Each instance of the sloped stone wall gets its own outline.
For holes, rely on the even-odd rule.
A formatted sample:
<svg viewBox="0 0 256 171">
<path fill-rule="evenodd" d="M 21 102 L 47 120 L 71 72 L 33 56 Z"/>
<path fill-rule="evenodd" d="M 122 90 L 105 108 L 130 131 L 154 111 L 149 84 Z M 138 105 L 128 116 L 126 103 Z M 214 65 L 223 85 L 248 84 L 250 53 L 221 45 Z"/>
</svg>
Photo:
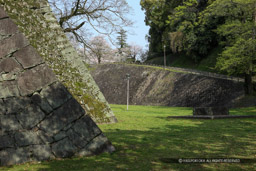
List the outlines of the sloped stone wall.
<svg viewBox="0 0 256 171">
<path fill-rule="evenodd" d="M 127 99 L 126 92 L 127 81 L 126 80 L 126 74 L 130 73 L 130 104 L 141 105 L 175 106 L 182 107 L 207 107 L 222 106 L 235 107 L 236 103 L 235 102 L 237 98 L 244 96 L 244 92 L 243 83 L 229 80 L 214 78 L 193 74 L 183 73 L 143 66 L 116 64 L 102 64 L 94 67 L 90 72 L 99 86 L 102 92 L 110 103 L 117 104 L 126 104 Z"/>
<path fill-rule="evenodd" d="M 106 151 L 110 152 L 115 149 L 90 117 L 73 97 L 61 82 L 58 81 L 54 73 L 47 65 L 36 50 L 19 30 L 15 23 L 8 16 L 0 6 L 0 165 L 10 165 L 22 163 L 30 161 L 36 161 L 75 156 L 84 156 L 96 154 Z"/>
<path fill-rule="evenodd" d="M 0 4 L 7 12 L 10 17 L 18 26 L 21 31 L 28 39 L 33 47 L 38 51 L 45 61 L 48 66 L 53 70 L 59 80 L 64 84 L 95 122 L 102 123 L 113 123 L 117 122 L 115 117 L 106 100 L 88 71 L 85 64 L 70 43 L 65 34 L 58 24 L 56 19 L 51 10 L 47 0 L 18 0 L 20 1 L 12 0 L 7 1 L 5 0 L 0 0 Z"/>
</svg>

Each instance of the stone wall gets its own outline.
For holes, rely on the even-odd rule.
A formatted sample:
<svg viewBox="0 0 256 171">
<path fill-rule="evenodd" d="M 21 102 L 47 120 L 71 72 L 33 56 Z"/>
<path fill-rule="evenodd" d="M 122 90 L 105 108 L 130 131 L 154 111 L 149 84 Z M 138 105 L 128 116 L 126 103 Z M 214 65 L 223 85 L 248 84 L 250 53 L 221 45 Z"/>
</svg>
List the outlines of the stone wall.
<svg viewBox="0 0 256 171">
<path fill-rule="evenodd" d="M 0 165 L 10 165 L 22 163 L 30 161 L 37 161 L 76 156 L 84 156 L 96 154 L 106 151 L 111 152 L 114 148 L 91 118 L 69 92 L 61 82 L 59 82 L 53 71 L 49 68 L 35 48 L 31 44 L 4 10 L 0 6 Z"/>
<path fill-rule="evenodd" d="M 4 0 L 0 0 L 0 5 L 4 8 L 11 18 L 18 26 L 22 33 L 24 33 L 26 37 L 34 48 L 38 51 L 45 61 L 48 66 L 53 70 L 59 80 L 63 83 L 91 117 L 98 123 L 113 123 L 117 121 L 106 100 L 88 71 L 85 64 L 72 46 L 64 33 L 58 24 L 56 19 L 51 11 L 50 7 L 47 0 L 18 0 L 20 1 L 12 0 L 8 1 Z"/>
<path fill-rule="evenodd" d="M 103 65 L 98 65 L 91 69 L 91 73 L 109 103 L 118 104 L 126 104 L 127 97 L 126 94 L 126 88 L 127 84 L 126 75 L 128 72 L 130 75 L 130 104 L 140 105 L 176 106 L 179 107 L 202 107 L 225 106 L 231 107 L 235 104 L 234 101 L 238 98 L 244 95 L 243 83 L 230 80 L 214 78 L 200 75 L 177 72 L 151 67 L 127 64 L 101 64 Z"/>
</svg>

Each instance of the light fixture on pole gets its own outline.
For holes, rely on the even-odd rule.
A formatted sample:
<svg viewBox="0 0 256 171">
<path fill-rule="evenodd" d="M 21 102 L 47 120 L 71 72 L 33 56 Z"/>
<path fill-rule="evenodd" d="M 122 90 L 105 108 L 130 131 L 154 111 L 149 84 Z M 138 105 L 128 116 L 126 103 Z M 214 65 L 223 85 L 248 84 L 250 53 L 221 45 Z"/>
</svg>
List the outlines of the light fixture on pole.
<svg viewBox="0 0 256 171">
<path fill-rule="evenodd" d="M 127 82 L 127 111 L 129 107 L 129 84 L 130 74 L 126 74 Z"/>
</svg>

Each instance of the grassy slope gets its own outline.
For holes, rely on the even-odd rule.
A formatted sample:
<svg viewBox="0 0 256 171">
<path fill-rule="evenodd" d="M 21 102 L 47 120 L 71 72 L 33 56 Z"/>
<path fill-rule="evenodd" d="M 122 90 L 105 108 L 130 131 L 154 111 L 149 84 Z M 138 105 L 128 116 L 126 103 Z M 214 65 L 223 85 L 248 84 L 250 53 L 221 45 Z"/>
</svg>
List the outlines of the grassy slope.
<svg viewBox="0 0 256 171">
<path fill-rule="evenodd" d="M 206 58 L 203 59 L 197 64 L 190 58 L 189 57 L 183 54 L 173 54 L 169 55 L 167 54 L 166 58 L 166 62 L 167 66 L 176 67 L 193 69 L 210 72 L 219 73 L 219 71 L 215 69 L 216 62 L 218 57 L 222 50 L 222 48 L 220 47 L 216 47 L 218 48 L 213 49 Z M 162 65 L 164 64 L 164 60 L 163 56 L 155 56 L 155 57 L 145 62 L 151 64 Z M 253 77 L 253 81 L 256 82 L 256 75 L 254 76 Z M 224 74 L 226 73 L 222 73 L 220 74 Z"/>
<path fill-rule="evenodd" d="M 184 164 L 172 163 L 172 158 L 241 158 L 256 159 L 256 134 L 255 130 L 256 126 L 256 119 L 235 119 L 213 120 L 168 119 L 165 117 L 173 115 L 192 115 L 192 108 L 185 108 L 138 106 L 130 106 L 129 111 L 126 111 L 126 106 L 118 105 L 110 105 L 120 123 L 109 125 L 100 125 L 101 129 L 112 142 L 117 151 L 112 154 L 104 154 L 97 156 L 85 158 L 76 158 L 31 164 L 27 164 L 6 168 L 0 168 L 1 171 L 4 170 L 18 171 L 23 170 L 48 170 L 61 171 L 100 170 L 104 171 L 119 170 L 188 170 L 252 170 L 256 168 L 256 163 L 234 164 L 229 164 L 225 163 L 219 164 Z M 231 114 L 252 114 L 256 115 L 256 107 L 251 108 L 231 110 Z"/>
<path fill-rule="evenodd" d="M 209 71 L 216 72 L 214 69 L 216 63 L 216 59 L 221 51 L 222 49 L 219 47 L 212 50 L 207 57 L 202 60 L 197 64 L 191 59 L 186 56 L 187 55 L 181 54 L 175 54 L 167 55 L 166 60 L 167 58 L 167 65 L 169 66 L 194 69 L 205 71 Z M 162 57 L 157 57 L 152 59 L 146 62 L 153 63 L 159 65 L 163 65 L 163 57 L 161 56 Z"/>
</svg>

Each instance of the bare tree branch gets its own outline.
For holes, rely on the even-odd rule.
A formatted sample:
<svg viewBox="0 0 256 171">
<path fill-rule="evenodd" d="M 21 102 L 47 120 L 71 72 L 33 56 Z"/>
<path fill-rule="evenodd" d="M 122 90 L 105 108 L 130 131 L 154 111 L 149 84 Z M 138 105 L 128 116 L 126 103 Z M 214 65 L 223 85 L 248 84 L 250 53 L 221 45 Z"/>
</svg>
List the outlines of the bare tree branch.
<svg viewBox="0 0 256 171">
<path fill-rule="evenodd" d="M 130 26 L 134 23 L 126 17 L 130 12 L 130 8 L 125 0 L 49 0 L 50 5 L 51 5 L 61 27 L 63 28 L 64 32 L 71 33 L 75 36 L 77 41 L 89 47 L 88 40 L 85 35 L 81 35 L 81 30 L 85 29 L 89 30 L 92 29 L 98 33 L 107 37 L 113 44 L 113 37 L 118 31 L 124 27 Z"/>
<path fill-rule="evenodd" d="M 74 28 L 66 28 L 65 27 L 64 32 L 72 32 L 77 30 L 81 28 L 85 23 L 86 22 L 82 22 L 82 23 Z"/>
</svg>

